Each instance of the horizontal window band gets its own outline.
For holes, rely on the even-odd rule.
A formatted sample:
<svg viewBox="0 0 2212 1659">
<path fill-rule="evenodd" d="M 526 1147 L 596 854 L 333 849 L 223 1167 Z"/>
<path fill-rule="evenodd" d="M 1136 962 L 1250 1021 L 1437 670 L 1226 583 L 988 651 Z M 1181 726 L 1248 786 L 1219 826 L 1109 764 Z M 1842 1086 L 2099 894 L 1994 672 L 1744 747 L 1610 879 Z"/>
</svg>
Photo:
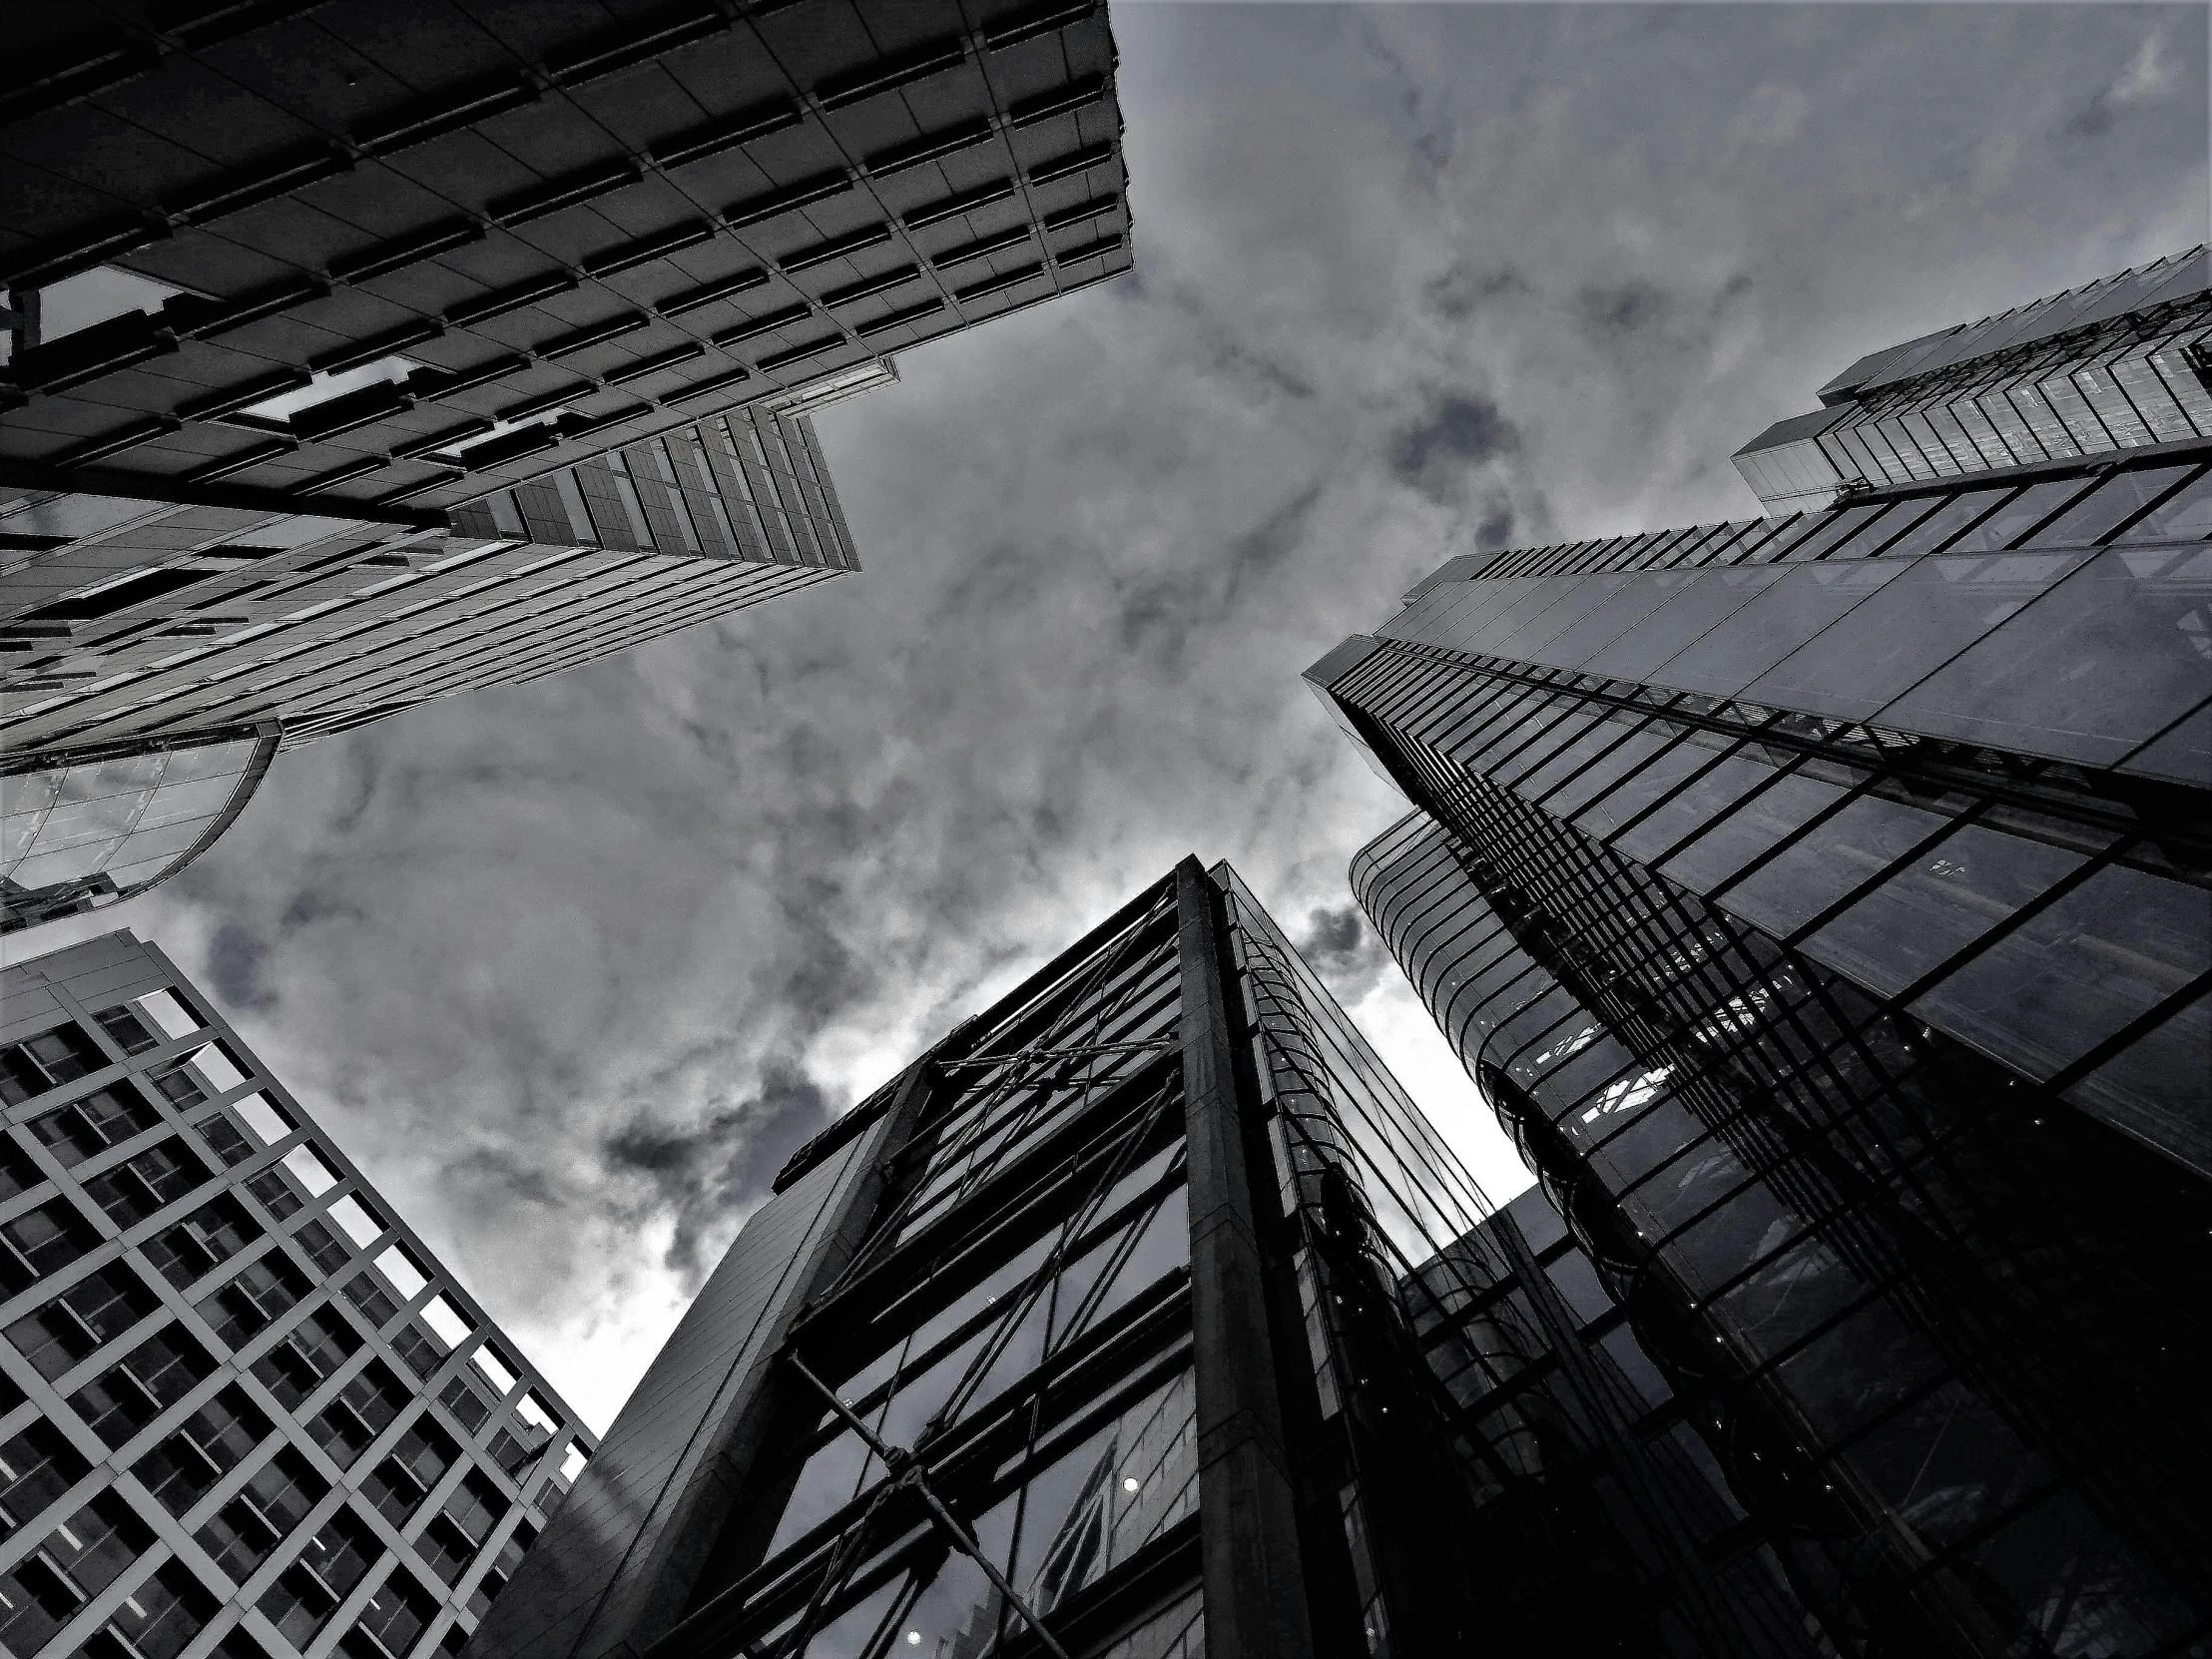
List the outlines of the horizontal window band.
<svg viewBox="0 0 2212 1659">
<path fill-rule="evenodd" d="M 950 249 L 931 257 L 931 263 L 936 269 L 943 270 L 1027 244 L 1032 240 L 1031 226 L 1024 224 L 999 235 Z"/>
<path fill-rule="evenodd" d="M 478 418 L 402 445 L 395 445 L 389 452 L 393 457 L 403 459 L 416 459 L 435 451 L 447 448 L 494 429 L 494 421 Z"/>
<path fill-rule="evenodd" d="M 1100 142 L 1037 165 L 1025 175 L 1031 185 L 1041 185 L 1111 160 L 1116 156 L 1116 148 L 1111 142 Z"/>
<path fill-rule="evenodd" d="M 682 292 L 660 302 L 656 307 L 664 316 L 674 316 L 764 285 L 771 280 L 769 274 L 757 267 Z"/>
<path fill-rule="evenodd" d="M 762 372 L 773 372 L 791 364 L 819 355 L 848 341 L 846 336 L 840 333 L 816 339 L 761 359 L 757 365 Z"/>
<path fill-rule="evenodd" d="M 182 422 L 172 418 L 152 417 L 132 424 L 116 432 L 61 452 L 49 464 L 61 467 L 80 467 L 157 438 L 168 432 L 182 429 Z"/>
<path fill-rule="evenodd" d="M 525 355 L 509 353 L 465 370 L 420 369 L 408 377 L 406 385 L 411 394 L 419 398 L 441 398 L 526 370 L 533 365 L 533 359 Z"/>
<path fill-rule="evenodd" d="M 1095 0 L 1052 0 L 1048 4 L 1011 14 L 986 27 L 982 33 L 983 44 L 989 49 L 997 50 L 1089 18 L 1096 9 Z"/>
<path fill-rule="evenodd" d="M 925 301 L 890 313 L 856 327 L 855 332 L 863 338 L 945 311 L 944 301 L 936 296 Z"/>
<path fill-rule="evenodd" d="M 695 221 L 658 235 L 637 241 L 583 263 L 580 269 L 590 277 L 599 279 L 710 241 L 716 236 L 713 226 L 702 221 Z"/>
<path fill-rule="evenodd" d="M 1054 254 L 1053 259 L 1055 264 L 1062 265 L 1077 263 L 1087 259 L 1111 254 L 1123 250 L 1125 243 L 1121 237 L 1112 237 L 1089 243 L 1077 248 Z"/>
<path fill-rule="evenodd" d="M 1100 97 L 1107 86 L 1103 76 L 1091 75 L 1077 80 L 1064 89 L 1016 104 L 1008 112 L 1008 126 L 1016 129 L 1039 123 L 1092 102 Z"/>
<path fill-rule="evenodd" d="M 832 260 L 888 243 L 891 239 L 890 229 L 884 225 L 875 225 L 815 246 L 778 261 L 779 265 L 787 272 L 804 271 Z"/>
<path fill-rule="evenodd" d="M 763 314 L 719 332 L 711 337 L 711 344 L 727 347 L 806 319 L 815 314 L 812 305 L 801 303 Z"/>
<path fill-rule="evenodd" d="M 1000 179 L 914 210 L 903 217 L 900 223 L 909 231 L 919 230 L 977 208 L 1008 199 L 1016 193 L 1011 179 Z"/>
<path fill-rule="evenodd" d="M 825 112 L 839 109 L 879 93 L 903 87 L 965 62 L 968 50 L 965 38 L 952 35 L 850 72 L 825 78 L 813 87 L 814 99 Z"/>
<path fill-rule="evenodd" d="M 978 119 L 883 150 L 865 158 L 861 166 L 871 177 L 884 178 L 989 140 L 994 130 L 986 117 Z"/>
<path fill-rule="evenodd" d="M 505 227 L 519 226 L 623 188 L 643 177 L 636 164 L 625 161 L 556 181 L 534 191 L 496 201 L 487 207 L 487 217 Z"/>
<path fill-rule="evenodd" d="M 663 402 L 679 403 L 724 390 L 752 377 L 751 370 L 741 366 L 737 368 L 665 394 Z"/>
<path fill-rule="evenodd" d="M 359 460 L 308 480 L 298 488 L 301 494 L 310 494 L 324 492 L 384 468 L 390 463 L 383 456 L 367 456 Z"/>
<path fill-rule="evenodd" d="M 212 481 L 295 451 L 299 445 L 291 440 L 272 439 L 231 456 L 223 458 L 187 473 L 186 480 L 195 483 Z"/>
<path fill-rule="evenodd" d="M 537 347 L 536 355 L 542 359 L 554 359 L 578 352 L 648 326 L 653 319 L 642 312 L 632 312 L 601 323 L 589 326 Z"/>
<path fill-rule="evenodd" d="M 1046 274 L 1046 268 L 1041 263 L 1030 265 L 992 278 L 954 290 L 954 298 L 962 302 L 984 297 Z"/>
<path fill-rule="evenodd" d="M 448 326 L 467 326 L 505 314 L 547 297 L 574 290 L 580 285 L 576 277 L 564 271 L 524 282 L 448 309 L 443 316 Z"/>
<path fill-rule="evenodd" d="M 285 369 L 261 376 L 219 393 L 190 401 L 179 406 L 176 412 L 181 419 L 207 419 L 227 414 L 310 383 L 312 375 L 304 369 Z"/>
<path fill-rule="evenodd" d="M 471 221 L 438 228 L 401 245 L 389 246 L 329 265 L 327 273 L 332 281 L 359 282 L 449 251 L 481 241 L 484 234 L 482 227 Z"/>
<path fill-rule="evenodd" d="M 853 179 L 841 169 L 833 173 L 823 174 L 781 191 L 732 205 L 724 211 L 723 218 L 728 229 L 737 230 L 764 222 L 781 214 L 827 199 L 851 187 Z"/>
<path fill-rule="evenodd" d="M 757 139 L 788 129 L 804 121 L 804 111 L 787 100 L 745 113 L 724 123 L 697 129 L 661 145 L 648 152 L 655 165 L 666 169 L 713 157 Z"/>
<path fill-rule="evenodd" d="M 598 389 L 595 381 L 581 380 L 526 399 L 498 410 L 495 419 L 513 423 L 574 401 Z"/>
<path fill-rule="evenodd" d="M 1043 229 L 1048 233 L 1067 228 L 1118 210 L 1122 204 L 1117 194 L 1091 198 L 1078 206 L 1050 215 L 1042 220 Z"/>
<path fill-rule="evenodd" d="M 703 344 L 695 342 L 673 348 L 607 372 L 604 377 L 610 385 L 625 383 L 703 356 L 707 349 Z"/>
<path fill-rule="evenodd" d="M 425 322 L 395 329 L 309 359 L 309 366 L 320 373 L 334 374 L 401 351 L 408 347 L 441 337 L 445 330 L 441 322 Z"/>
<path fill-rule="evenodd" d="M 858 301 L 902 286 L 918 278 L 922 273 L 917 266 L 908 265 L 872 277 L 826 292 L 821 298 L 826 307 L 833 307 Z"/>
</svg>

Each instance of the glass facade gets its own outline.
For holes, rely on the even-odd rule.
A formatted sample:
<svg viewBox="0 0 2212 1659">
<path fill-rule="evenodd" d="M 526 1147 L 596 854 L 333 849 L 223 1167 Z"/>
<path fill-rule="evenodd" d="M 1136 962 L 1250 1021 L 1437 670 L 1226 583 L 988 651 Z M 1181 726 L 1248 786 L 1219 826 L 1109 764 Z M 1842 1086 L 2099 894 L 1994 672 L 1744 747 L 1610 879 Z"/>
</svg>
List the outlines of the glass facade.
<svg viewBox="0 0 2212 1659">
<path fill-rule="evenodd" d="M 273 725 L 128 750 L 14 756 L 0 763 L 0 933 L 132 896 L 179 869 L 221 833 L 251 797 L 277 745 Z"/>
<path fill-rule="evenodd" d="M 2212 443 L 2016 476 L 1920 482 L 1785 518 L 1455 559 L 1409 593 L 1400 614 L 1308 671 L 1341 723 L 1417 809 L 1355 859 L 1354 888 L 1568 1226 L 1572 1240 L 1827 1640 L 1847 1653 L 2171 1655 L 2212 1642 L 2207 1416 L 2185 1357 L 2207 1346 L 2200 1284 L 2212 1258 Z M 1863 398 L 2008 350 L 2057 350 L 2144 295 L 2116 278 L 2071 308 L 1877 354 L 1829 389 Z M 2202 253 L 2155 276 L 2177 306 L 2201 290 Z"/>
<path fill-rule="evenodd" d="M 1824 410 L 1779 422 L 1733 457 L 1737 468 L 1771 512 L 1826 506 L 1848 489 L 1895 486 L 2212 438 L 2212 271 L 2203 247 L 1866 359 L 1822 389 Z"/>
<path fill-rule="evenodd" d="M 396 1659 L 458 1652 L 568 1489 L 595 1442 L 501 1334 L 157 951 L 118 933 L 4 969 L 0 1074 L 0 1645 L 17 1659 Z"/>
<path fill-rule="evenodd" d="M 1807 1657 L 1826 1651 L 1763 1523 L 1738 1503 L 1600 1279 L 1540 1200 L 1499 1217 L 1234 871 L 1187 861 L 797 1154 L 661 1357 L 472 1654 L 812 1655 L 819 1659 L 1049 1653 L 1075 1659 L 1455 1653 L 1486 1637 L 1596 1652 Z"/>
</svg>

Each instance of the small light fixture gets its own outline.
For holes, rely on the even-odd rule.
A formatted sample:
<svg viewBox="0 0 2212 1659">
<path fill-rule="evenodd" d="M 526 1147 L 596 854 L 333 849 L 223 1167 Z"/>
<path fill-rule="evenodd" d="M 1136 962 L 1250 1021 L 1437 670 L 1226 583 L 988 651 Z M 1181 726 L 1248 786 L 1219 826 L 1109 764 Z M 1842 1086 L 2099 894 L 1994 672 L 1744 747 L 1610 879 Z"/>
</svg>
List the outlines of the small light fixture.
<svg viewBox="0 0 2212 1659">
<path fill-rule="evenodd" d="M 1123 1485 L 1126 1492 L 1135 1493 L 1140 1489 L 1140 1482 L 1135 1476 L 1129 1476 L 1124 1478 Z"/>
<path fill-rule="evenodd" d="M 920 1633 L 914 1630 L 908 1630 L 905 1640 L 909 1646 L 918 1646 L 922 1639 Z"/>
</svg>

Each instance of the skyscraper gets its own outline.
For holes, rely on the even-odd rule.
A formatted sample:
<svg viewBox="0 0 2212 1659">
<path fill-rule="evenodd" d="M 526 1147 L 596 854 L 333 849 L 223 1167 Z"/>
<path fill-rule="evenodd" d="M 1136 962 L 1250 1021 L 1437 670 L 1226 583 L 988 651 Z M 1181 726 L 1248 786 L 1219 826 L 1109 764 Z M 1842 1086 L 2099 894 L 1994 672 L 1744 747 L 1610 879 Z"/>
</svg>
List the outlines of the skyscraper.
<svg viewBox="0 0 2212 1659">
<path fill-rule="evenodd" d="M 1330 653 L 1307 677 L 1417 810 L 1355 859 L 1355 890 L 1594 1262 L 1833 1639 L 1894 1652 L 2194 1652 L 2212 1618 L 2207 1412 L 2188 1358 L 2207 1346 L 2201 1285 L 2212 1255 L 2212 443 L 2200 438 L 1968 477 L 1882 484 L 1807 514 L 1456 558 L 1414 589 L 1397 617 Z"/>
<path fill-rule="evenodd" d="M 1852 491 L 2115 455 L 2212 439 L 2212 270 L 2203 247 L 1993 315 L 1869 354 L 1819 388 L 1820 410 L 1779 421 L 1733 456 L 1741 474 L 1772 512 L 1825 508 Z"/>
<path fill-rule="evenodd" d="M 17 1659 L 87 1655 L 136 1659 L 267 1659 L 342 1652 L 357 1659 L 454 1652 L 502 1590 L 528 1543 L 565 1496 L 594 1442 L 551 1388 L 158 950 L 120 931 L 0 971 L 0 1644 Z"/>
<path fill-rule="evenodd" d="M 115 842 L 176 753 L 272 726 L 282 749 L 472 687 L 520 682 L 836 575 L 857 561 L 808 410 L 894 377 L 891 353 L 1111 276 L 1130 266 L 1110 31 L 1099 0 L 964 9 L 953 0 L 770 0 L 744 7 L 686 5 L 629 16 L 479 0 L 359 0 L 346 6 L 218 8 L 181 22 L 52 6 L 10 21 L 18 91 L 0 102 L 0 282 L 8 286 L 8 354 L 0 370 L 0 737 L 33 800 L 97 783 L 99 835 L 64 844 L 50 831 L 0 913 L 18 925 L 134 892 L 183 858 Z M 232 769 L 240 806 L 267 764 Z"/>
<path fill-rule="evenodd" d="M 1759 1523 L 1738 1506 L 1580 1253 L 1538 1199 L 1492 1217 L 1478 1190 L 1233 871 L 1186 860 L 796 1153 L 642 1382 L 577 1486 L 468 1650 L 471 1659 L 756 1655 L 975 1659 L 987 1652 L 1109 1659 L 1454 1653 L 1480 1636 L 1580 1653 L 1800 1656 L 1823 1651 Z"/>
</svg>

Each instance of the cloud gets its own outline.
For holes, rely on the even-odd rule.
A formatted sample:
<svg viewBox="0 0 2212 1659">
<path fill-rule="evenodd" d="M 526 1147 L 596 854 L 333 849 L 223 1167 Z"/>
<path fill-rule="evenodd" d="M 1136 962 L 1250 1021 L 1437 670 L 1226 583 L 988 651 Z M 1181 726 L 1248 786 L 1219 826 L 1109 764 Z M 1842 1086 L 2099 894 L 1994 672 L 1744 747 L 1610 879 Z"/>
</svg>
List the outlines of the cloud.
<svg viewBox="0 0 2212 1659">
<path fill-rule="evenodd" d="M 2179 80 L 2179 69 L 2167 49 L 2164 30 L 2154 28 L 2141 42 L 2119 75 L 2080 106 L 2065 125 L 2067 135 L 2081 139 L 2096 139 L 2110 130 L 2123 112 L 2137 106 L 2162 100 L 2174 90 Z"/>
<path fill-rule="evenodd" d="M 696 1291 L 725 1248 L 743 1214 L 759 1197 L 791 1155 L 831 1121 L 830 1097 L 794 1063 L 776 1060 L 764 1068 L 759 1092 L 745 1101 L 716 1109 L 703 1120 L 679 1127 L 641 1117 L 617 1129 L 605 1142 L 606 1163 L 616 1177 L 637 1176 L 648 1186 L 647 1212 L 673 1215 L 673 1233 L 663 1259 L 687 1294 Z"/>
<path fill-rule="evenodd" d="M 818 422 L 865 569 L 573 673 L 442 702 L 285 754 L 226 839 L 178 879 L 114 912 L 41 930 L 18 951 L 128 924 L 166 948 L 578 1407 L 606 1422 L 790 1148 L 1189 852 L 1231 858 L 1501 1197 L 1526 1180 L 1433 1028 L 1345 905 L 1350 854 L 1400 812 L 1297 676 L 1453 553 L 1753 513 L 1726 455 L 1859 354 L 2205 240 L 2204 98 L 2183 87 L 2127 105 L 2128 145 L 2083 145 L 2060 130 L 2141 48 L 2142 8 L 1928 7 L 1871 15 L 1859 8 L 1116 8 L 1141 282 L 1123 279 L 910 353 L 896 385 L 825 410 Z M 2167 7 L 2158 63 L 2202 60 L 2202 12 Z M 1973 191 L 1959 180 L 1985 142 L 2016 158 Z M 1726 149 L 1746 109 L 1790 139 Z M 1900 204 L 1948 187 L 1945 210 L 1905 221 Z"/>
</svg>

